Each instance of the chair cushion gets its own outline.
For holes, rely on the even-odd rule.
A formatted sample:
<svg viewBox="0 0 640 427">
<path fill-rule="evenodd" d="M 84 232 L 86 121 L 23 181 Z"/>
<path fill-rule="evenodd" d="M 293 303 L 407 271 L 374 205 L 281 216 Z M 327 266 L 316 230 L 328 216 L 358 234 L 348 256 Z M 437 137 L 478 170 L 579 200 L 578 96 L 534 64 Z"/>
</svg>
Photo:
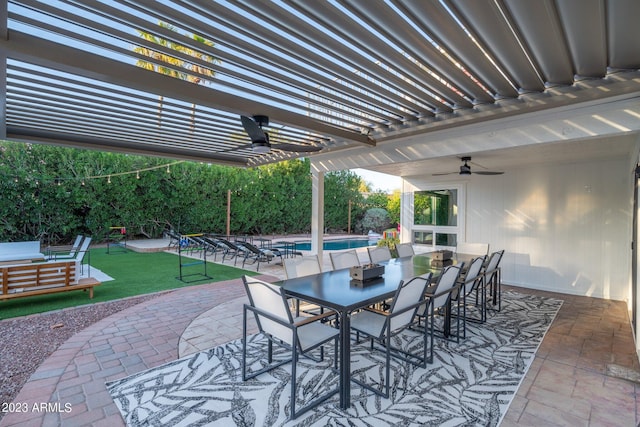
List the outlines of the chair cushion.
<svg viewBox="0 0 640 427">
<path fill-rule="evenodd" d="M 318 322 L 311 323 L 298 328 L 298 336 L 301 348 L 303 352 L 319 344 L 327 341 L 339 335 L 339 330 L 335 328 L 325 325 L 317 321 Z"/>
<path fill-rule="evenodd" d="M 355 314 L 351 318 L 351 328 L 376 338 L 380 337 L 382 335 L 386 317 L 382 315 L 370 311 L 364 310 Z"/>
</svg>

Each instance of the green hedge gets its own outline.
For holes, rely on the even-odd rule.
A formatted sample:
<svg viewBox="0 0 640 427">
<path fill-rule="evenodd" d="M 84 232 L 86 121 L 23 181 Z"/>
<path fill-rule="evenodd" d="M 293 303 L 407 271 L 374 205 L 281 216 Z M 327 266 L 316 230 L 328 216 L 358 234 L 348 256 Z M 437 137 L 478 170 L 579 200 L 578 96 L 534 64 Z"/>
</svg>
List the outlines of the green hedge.
<svg viewBox="0 0 640 427">
<path fill-rule="evenodd" d="M 203 232 L 226 233 L 227 192 L 231 189 L 231 234 L 275 234 L 310 232 L 311 186 L 310 163 L 308 159 L 287 161 L 255 168 L 244 169 L 184 161 L 166 166 L 174 160 L 41 145 L 1 142 L 0 147 L 0 217 L 2 222 L 0 241 L 40 240 L 45 244 L 69 243 L 78 234 L 93 235 L 96 242 L 105 237 L 109 226 L 124 226 L 135 236 L 160 237 L 165 228 L 170 227 L 184 233 Z M 325 175 L 325 228 L 332 231 L 347 230 L 348 202 L 352 200 L 352 223 L 362 218 L 365 205 L 359 190 L 361 179 L 349 170 Z"/>
</svg>

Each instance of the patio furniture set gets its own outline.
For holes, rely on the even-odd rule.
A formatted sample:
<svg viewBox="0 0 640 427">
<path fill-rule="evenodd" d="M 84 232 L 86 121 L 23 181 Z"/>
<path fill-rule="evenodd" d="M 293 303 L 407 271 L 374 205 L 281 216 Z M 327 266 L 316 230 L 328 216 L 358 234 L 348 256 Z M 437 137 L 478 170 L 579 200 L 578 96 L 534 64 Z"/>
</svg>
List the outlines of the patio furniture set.
<svg viewBox="0 0 640 427">
<path fill-rule="evenodd" d="M 284 259 L 303 255 L 296 250 L 294 242 L 275 242 L 275 246 L 271 240 L 262 238 L 255 240 L 260 242 L 259 246 L 253 243 L 253 239 L 249 236 L 236 236 L 235 238 L 208 233 L 181 234 L 169 229 L 165 233 L 170 239 L 169 248 L 173 248 L 179 251 L 188 251 L 203 259 L 212 256 L 214 263 L 219 255 L 222 262 L 233 260 L 233 265 L 237 266 L 240 260 L 243 268 L 248 264 L 256 264 L 256 271 L 259 271 L 260 263 L 269 263 L 276 259 L 281 265 Z"/>
<path fill-rule="evenodd" d="M 340 409 L 348 409 L 351 404 L 351 381 L 384 398 L 389 398 L 392 359 L 400 359 L 424 368 L 433 361 L 434 338 L 458 341 L 466 337 L 466 321 L 485 323 L 487 308 L 500 310 L 500 263 L 504 250 L 488 255 L 488 251 L 478 254 L 455 253 L 443 265 L 433 253 L 414 255 L 411 244 L 401 246 L 399 251 L 403 256 L 392 259 L 388 248 L 369 248 L 370 264 L 361 267 L 355 250 L 330 253 L 333 270 L 322 272 L 318 258 L 314 255 L 283 261 L 287 279 L 279 283 L 269 283 L 246 275 L 243 279 L 250 303 L 244 305 L 243 328 L 243 379 L 247 380 L 284 364 L 291 363 L 291 389 L 290 414 L 292 419 L 338 393 Z M 310 354 L 315 349 L 320 348 L 319 359 L 324 360 L 323 346 L 330 343 L 334 345 L 334 368 L 339 378 L 337 386 L 318 392 L 298 409 L 296 365 L 300 357 L 318 358 L 317 352 Z M 361 335 L 370 341 L 371 351 L 380 350 L 385 357 L 379 380 L 351 372 L 351 346 L 360 344 Z M 268 340 L 267 361 L 246 361 L 247 325 L 248 316 L 254 316 L 259 330 Z M 423 341 L 418 351 L 399 348 L 394 337 L 404 333 L 414 334 L 412 339 Z M 353 273 L 371 266 L 384 267 L 384 274 L 368 281 L 354 280 Z M 291 350 L 291 357 L 277 360 L 273 356 L 273 344 Z M 469 306 L 475 307 L 476 316 L 466 316 Z M 249 368 L 255 364 L 262 367 L 254 372 Z M 304 303 L 313 310 L 301 309 Z"/>
<path fill-rule="evenodd" d="M 3 254 L 3 264 L 0 268 L 0 277 L 1 285 L 0 300 L 5 300 L 23 297 L 78 290 L 89 291 L 89 297 L 93 299 L 93 288 L 101 284 L 101 282 L 91 277 L 81 277 L 84 267 L 83 261 L 91 242 L 92 238 L 79 235 L 71 247 L 49 247 L 41 253 L 39 241 L 23 242 L 12 242 L 0 243 L 0 250 Z"/>
</svg>

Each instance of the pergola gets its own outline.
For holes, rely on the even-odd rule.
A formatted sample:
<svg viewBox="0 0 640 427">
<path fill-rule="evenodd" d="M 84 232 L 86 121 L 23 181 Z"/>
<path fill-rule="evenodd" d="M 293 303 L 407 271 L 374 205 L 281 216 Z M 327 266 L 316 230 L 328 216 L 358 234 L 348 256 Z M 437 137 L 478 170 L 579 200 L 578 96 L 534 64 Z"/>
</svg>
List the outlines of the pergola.
<svg viewBox="0 0 640 427">
<path fill-rule="evenodd" d="M 323 172 L 361 167 L 397 175 L 406 178 L 457 171 L 461 156 L 473 156 L 476 168 L 515 170 L 528 164 L 628 157 L 637 165 L 640 125 L 640 3 L 636 0 L 406 0 L 162 1 L 57 1 L 11 0 L 2 2 L 0 52 L 3 57 L 0 139 L 61 145 L 250 167 L 309 155 L 314 176 L 313 237 L 316 250 L 321 251 Z M 268 115 L 271 141 L 322 148 L 312 154 L 275 150 L 265 153 L 255 152 L 240 122 L 240 116 Z"/>
<path fill-rule="evenodd" d="M 266 154 L 254 153 L 238 116 L 268 115 L 271 140 L 324 147 L 313 159 L 332 154 L 343 158 L 359 147 L 370 153 L 398 142 L 438 131 L 453 131 L 462 126 L 586 103 L 604 103 L 636 97 L 640 87 L 638 72 L 640 65 L 640 5 L 634 0 L 548 0 L 532 2 L 511 0 L 373 1 L 158 1 L 58 1 L 12 0 L 2 2 L 2 46 L 3 63 L 2 136 L 6 139 L 190 159 L 242 166 L 253 166 L 295 157 L 302 154 L 274 150 Z M 466 152 L 483 151 L 471 144 Z M 410 149 L 410 141 L 398 147 Z"/>
</svg>

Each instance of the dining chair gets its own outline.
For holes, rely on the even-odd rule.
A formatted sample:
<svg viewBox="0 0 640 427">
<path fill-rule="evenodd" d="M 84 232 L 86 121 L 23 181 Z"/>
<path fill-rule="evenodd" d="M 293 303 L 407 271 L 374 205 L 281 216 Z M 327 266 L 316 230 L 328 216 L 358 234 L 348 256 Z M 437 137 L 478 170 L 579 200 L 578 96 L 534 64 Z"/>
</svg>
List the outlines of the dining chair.
<svg viewBox="0 0 640 427">
<path fill-rule="evenodd" d="M 307 256 L 283 259 L 283 263 L 285 274 L 287 279 L 308 276 L 321 273 L 322 271 L 319 260 L 318 255 L 309 255 Z M 325 310 L 317 305 L 295 299 L 292 302 L 292 306 L 298 316 L 301 312 L 303 313 L 314 314 L 321 313 Z"/>
<path fill-rule="evenodd" d="M 326 317 L 335 315 L 334 311 L 328 311 L 320 315 L 309 317 L 294 317 L 288 305 L 286 296 L 282 287 L 251 277 L 243 276 L 243 281 L 247 295 L 249 299 L 249 304 L 244 304 L 243 317 L 242 362 L 242 379 L 246 381 L 285 364 L 291 363 L 290 396 L 291 420 L 339 392 L 339 385 L 314 398 L 301 408 L 296 409 L 296 405 L 302 399 L 297 394 L 298 385 L 297 370 L 298 361 L 300 356 L 310 356 L 308 353 L 315 349 L 320 348 L 320 361 L 324 360 L 323 345 L 333 340 L 334 352 L 333 368 L 337 370 L 339 330 L 321 322 Z M 253 313 L 260 333 L 267 338 L 267 361 L 257 360 L 247 363 L 247 318 L 249 313 Z M 273 347 L 274 343 L 291 351 L 291 358 L 274 360 Z M 302 378 L 305 383 L 301 385 L 307 395 L 309 388 L 317 387 L 317 378 L 311 379 Z M 249 367 L 254 365 L 258 368 L 252 371 Z"/>
<path fill-rule="evenodd" d="M 458 242 L 455 250 L 456 254 L 461 253 L 459 254 L 482 255 L 488 255 L 489 251 L 489 243 L 462 242 Z"/>
<path fill-rule="evenodd" d="M 360 263 L 356 250 L 346 250 L 348 251 L 334 252 L 330 252 L 330 257 L 333 269 L 335 270 L 347 268 L 360 265 Z"/>
<path fill-rule="evenodd" d="M 487 262 L 483 273 L 485 277 L 485 286 L 491 297 L 493 302 L 493 306 L 498 305 L 497 311 L 501 311 L 501 272 L 500 263 L 505 251 L 501 250 L 492 253 Z"/>
<path fill-rule="evenodd" d="M 398 255 L 399 258 L 411 256 L 415 255 L 415 252 L 411 243 L 398 243 L 400 244 L 396 244 L 396 248 Z"/>
<path fill-rule="evenodd" d="M 287 278 L 293 278 L 307 276 L 314 274 L 318 274 L 322 272 L 318 256 L 316 255 L 309 255 L 307 256 L 292 258 L 288 258 L 283 261 L 284 270 Z"/>
<path fill-rule="evenodd" d="M 380 381 L 380 389 L 356 378 L 351 378 L 354 382 L 378 395 L 388 398 L 390 386 L 390 368 L 391 354 L 395 357 L 421 367 L 425 367 L 432 359 L 427 360 L 427 331 L 425 327 L 422 337 L 424 341 L 421 355 L 392 346 L 391 338 L 405 330 L 413 324 L 416 311 L 421 305 L 425 304 L 425 292 L 433 273 L 429 272 L 424 275 L 415 277 L 406 282 L 401 281 L 389 307 L 388 311 L 382 311 L 371 308 L 366 308 L 352 315 L 350 326 L 356 333 L 358 342 L 361 333 L 369 338 L 371 343 L 371 350 L 374 350 L 374 340 L 381 344 L 385 353 L 385 371 L 384 376 Z"/>
<path fill-rule="evenodd" d="M 374 264 L 387 261 L 391 259 L 391 252 L 387 246 L 381 246 L 379 247 L 367 247 L 367 249 L 371 263 Z"/>
<path fill-rule="evenodd" d="M 451 340 L 452 301 L 453 295 L 457 293 L 462 286 L 457 282 L 464 265 L 464 263 L 444 267 L 435 285 L 428 287 L 426 291 L 427 302 L 419 307 L 416 313 L 419 325 L 421 319 L 425 319 L 425 330 L 428 329 L 432 348 L 433 340 L 436 332 L 435 325 L 436 316 L 442 317 L 442 329 L 438 330 L 439 335 L 447 340 Z M 456 328 L 455 341 L 459 343 L 460 333 L 460 306 L 456 305 L 457 309 L 456 316 Z"/>
<path fill-rule="evenodd" d="M 484 276 L 481 271 L 486 260 L 486 256 L 480 256 L 471 260 L 468 267 L 464 273 L 460 275 L 458 282 L 461 286 L 459 292 L 452 293 L 452 301 L 462 306 L 463 312 L 463 337 L 466 337 L 466 321 L 471 321 L 481 323 L 486 322 L 486 292 L 484 286 Z M 470 303 L 472 295 L 475 291 L 475 302 L 474 306 L 478 308 L 480 312 L 479 317 L 469 317 L 467 314 L 467 308 Z"/>
</svg>

